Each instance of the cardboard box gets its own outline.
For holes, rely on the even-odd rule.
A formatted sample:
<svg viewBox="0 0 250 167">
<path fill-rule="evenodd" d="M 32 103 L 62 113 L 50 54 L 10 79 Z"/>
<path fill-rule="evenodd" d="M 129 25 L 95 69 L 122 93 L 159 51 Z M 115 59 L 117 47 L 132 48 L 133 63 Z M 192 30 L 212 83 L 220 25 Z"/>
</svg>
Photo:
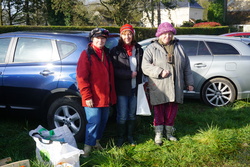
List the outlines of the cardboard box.
<svg viewBox="0 0 250 167">
<path fill-rule="evenodd" d="M 7 162 L 11 162 L 11 158 L 10 157 L 0 160 L 0 167 L 30 167 L 30 163 L 29 160 L 24 160 L 11 163 L 6 164 Z"/>
</svg>

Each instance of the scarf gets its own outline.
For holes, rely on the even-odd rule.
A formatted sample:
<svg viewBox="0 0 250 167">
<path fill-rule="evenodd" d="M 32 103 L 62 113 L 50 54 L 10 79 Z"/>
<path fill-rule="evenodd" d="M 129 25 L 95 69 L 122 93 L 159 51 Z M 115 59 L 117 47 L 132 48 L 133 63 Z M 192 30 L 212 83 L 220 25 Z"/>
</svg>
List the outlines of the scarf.
<svg viewBox="0 0 250 167">
<path fill-rule="evenodd" d="M 168 43 L 170 44 L 163 44 L 163 43 L 160 39 L 158 42 L 162 45 L 163 45 L 163 46 L 167 52 L 167 62 L 171 64 L 174 64 L 174 41 L 172 40 Z"/>
<path fill-rule="evenodd" d="M 132 56 L 132 53 L 133 45 L 129 45 L 125 44 L 123 46 L 129 56 Z"/>
<path fill-rule="evenodd" d="M 102 47 L 101 49 L 92 44 L 91 45 L 91 46 L 94 50 L 98 57 L 100 58 L 101 62 L 103 62 L 106 67 L 108 67 L 108 64 L 105 57 L 106 57 L 105 54 L 104 50 L 103 49 Z"/>
<path fill-rule="evenodd" d="M 103 49 L 101 49 L 92 44 L 91 45 L 91 46 L 94 50 L 98 57 L 102 60 L 102 57 Z"/>
</svg>

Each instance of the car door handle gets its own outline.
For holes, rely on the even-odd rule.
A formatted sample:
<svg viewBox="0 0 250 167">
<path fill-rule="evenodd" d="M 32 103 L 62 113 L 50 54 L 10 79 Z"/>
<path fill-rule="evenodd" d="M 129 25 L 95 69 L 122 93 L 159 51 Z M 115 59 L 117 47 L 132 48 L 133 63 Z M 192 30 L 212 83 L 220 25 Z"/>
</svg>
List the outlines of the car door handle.
<svg viewBox="0 0 250 167">
<path fill-rule="evenodd" d="M 200 63 L 196 63 L 198 64 L 194 64 L 194 66 L 199 68 L 204 67 L 206 67 L 206 64 Z"/>
<path fill-rule="evenodd" d="M 44 71 L 40 72 L 41 75 L 46 76 L 53 74 L 55 73 L 48 70 L 42 70 Z"/>
</svg>

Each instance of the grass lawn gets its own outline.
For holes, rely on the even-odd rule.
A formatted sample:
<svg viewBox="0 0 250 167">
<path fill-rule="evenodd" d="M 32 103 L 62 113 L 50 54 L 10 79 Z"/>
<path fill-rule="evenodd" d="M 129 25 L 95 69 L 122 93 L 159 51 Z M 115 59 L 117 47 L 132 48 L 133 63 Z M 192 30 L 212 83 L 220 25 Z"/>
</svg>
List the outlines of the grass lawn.
<svg viewBox="0 0 250 167">
<path fill-rule="evenodd" d="M 245 167 L 250 166 L 250 112 L 250 102 L 246 101 L 238 101 L 225 107 L 213 108 L 206 106 L 198 100 L 186 100 L 183 104 L 179 106 L 179 111 L 175 123 L 177 142 L 172 142 L 165 140 L 163 146 L 156 146 L 154 143 L 154 130 L 152 126 L 153 116 L 138 117 L 137 126 L 135 133 L 135 138 L 138 144 L 134 147 L 128 145 L 118 148 L 114 145 L 116 132 L 116 124 L 114 120 L 110 120 L 108 124 L 101 144 L 105 147 L 105 151 L 93 151 L 89 158 L 80 158 L 81 166 L 120 167 L 125 167 L 129 166 L 138 167 L 177 167 L 198 167 L 202 166 L 217 167 Z M 35 141 L 27 134 L 30 130 L 34 129 L 39 125 L 46 127 L 46 122 L 32 117 L 29 113 L 24 114 L 19 111 L 18 114 L 13 112 L 8 114 L 1 112 L 0 125 L 0 159 L 11 157 L 13 161 L 17 161 L 30 158 L 31 166 L 37 167 L 44 166 L 37 161 L 35 155 Z M 83 149 L 83 143 L 78 143 L 78 148 Z"/>
</svg>

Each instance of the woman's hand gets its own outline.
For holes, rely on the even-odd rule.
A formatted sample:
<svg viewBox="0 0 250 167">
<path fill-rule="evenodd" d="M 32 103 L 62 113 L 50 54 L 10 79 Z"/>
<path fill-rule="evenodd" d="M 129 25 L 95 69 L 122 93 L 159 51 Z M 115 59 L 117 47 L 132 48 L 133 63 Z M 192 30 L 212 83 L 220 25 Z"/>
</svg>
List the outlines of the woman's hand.
<svg viewBox="0 0 250 167">
<path fill-rule="evenodd" d="M 137 72 L 135 71 L 133 71 L 131 76 L 133 77 L 131 78 L 135 78 L 137 76 Z"/>
<path fill-rule="evenodd" d="M 161 73 L 161 77 L 164 78 L 168 77 L 170 73 L 169 70 L 163 70 Z"/>
<path fill-rule="evenodd" d="M 193 91 L 194 89 L 195 88 L 191 85 L 190 85 L 187 87 L 188 91 Z"/>
<path fill-rule="evenodd" d="M 93 101 L 94 100 L 90 99 L 85 101 L 87 106 L 89 107 L 93 107 Z"/>
</svg>

